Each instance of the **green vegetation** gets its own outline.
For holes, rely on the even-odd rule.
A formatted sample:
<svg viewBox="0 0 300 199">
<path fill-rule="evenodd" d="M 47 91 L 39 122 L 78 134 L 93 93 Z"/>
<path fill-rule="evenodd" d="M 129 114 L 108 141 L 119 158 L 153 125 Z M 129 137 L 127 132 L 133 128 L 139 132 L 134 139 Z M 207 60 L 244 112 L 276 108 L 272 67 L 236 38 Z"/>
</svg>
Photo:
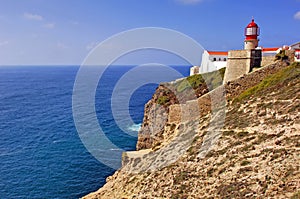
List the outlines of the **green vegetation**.
<svg viewBox="0 0 300 199">
<path fill-rule="evenodd" d="M 287 60 L 288 58 L 289 57 L 285 54 L 285 50 L 280 50 L 280 52 L 279 53 L 275 55 L 275 61 L 279 60 L 284 61 L 282 60 Z"/>
<path fill-rule="evenodd" d="M 167 104 L 170 100 L 168 96 L 161 96 L 157 99 L 157 103 L 160 105 L 164 105 Z"/>
<path fill-rule="evenodd" d="M 289 80 L 290 79 L 300 75 L 300 63 L 294 62 L 293 64 L 286 68 L 282 70 L 275 74 L 269 76 L 255 86 L 250 88 L 245 91 L 239 96 L 234 100 L 236 101 L 242 101 L 242 100 L 258 93 L 263 90 L 281 83 L 287 83 Z"/>
<path fill-rule="evenodd" d="M 221 85 L 222 85 L 223 80 L 225 72 L 225 68 L 220 69 L 220 70 L 208 73 L 202 74 L 198 74 L 191 76 L 188 77 L 176 83 L 175 87 L 176 87 L 177 92 L 182 92 L 188 88 L 196 89 L 200 87 L 201 85 L 205 85 L 206 84 L 209 89 L 213 89 Z"/>
</svg>

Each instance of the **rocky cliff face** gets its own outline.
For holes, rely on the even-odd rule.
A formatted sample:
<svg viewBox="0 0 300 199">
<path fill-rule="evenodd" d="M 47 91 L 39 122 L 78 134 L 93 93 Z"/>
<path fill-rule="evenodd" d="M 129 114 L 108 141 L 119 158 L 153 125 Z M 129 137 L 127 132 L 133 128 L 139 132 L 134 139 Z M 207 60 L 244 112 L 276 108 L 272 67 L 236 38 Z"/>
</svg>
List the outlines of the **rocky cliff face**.
<svg viewBox="0 0 300 199">
<path fill-rule="evenodd" d="M 173 138 L 174 133 L 176 126 L 175 124 L 169 121 L 169 116 L 170 106 L 178 104 L 184 104 L 188 101 L 196 99 L 204 95 L 214 88 L 220 86 L 222 83 L 222 78 L 224 77 L 225 69 L 218 70 L 220 71 L 205 74 L 203 77 L 201 75 L 197 75 L 183 79 L 168 83 L 163 83 L 159 85 L 151 100 L 145 105 L 143 123 L 138 135 L 137 150 L 154 148 L 169 140 Z"/>
<path fill-rule="evenodd" d="M 196 99 L 186 98 L 181 98 L 187 91 L 182 81 L 160 86 L 157 90 L 152 99 L 145 107 L 145 116 L 142 130 L 139 134 L 138 149 L 148 149 L 125 154 L 123 167 L 112 176 L 108 178 L 106 185 L 96 192 L 90 194 L 85 198 L 283 198 L 300 198 L 300 90 L 300 64 L 293 63 L 289 66 L 283 62 L 277 62 L 233 81 L 210 92 L 199 89 L 200 81 L 192 87 L 198 89 L 196 93 Z M 214 111 L 211 110 L 211 96 L 226 97 L 226 105 L 222 104 L 222 100 L 216 100 L 216 106 Z M 210 78 L 211 81 L 205 81 L 209 86 L 214 85 L 206 82 L 213 82 L 214 78 Z M 174 119 L 181 118 L 183 114 L 186 119 Z M 196 105 L 199 109 L 192 110 Z M 186 116 L 187 111 L 191 114 Z"/>
<path fill-rule="evenodd" d="M 175 104 L 179 104 L 178 100 L 174 94 L 169 88 L 162 84 L 158 86 L 155 93 L 150 101 L 145 105 L 143 122 L 141 128 L 139 132 L 137 146 L 137 150 L 146 149 L 151 148 L 159 143 L 164 139 L 163 134 L 164 129 L 167 122 L 168 114 L 169 110 L 169 106 Z"/>
</svg>

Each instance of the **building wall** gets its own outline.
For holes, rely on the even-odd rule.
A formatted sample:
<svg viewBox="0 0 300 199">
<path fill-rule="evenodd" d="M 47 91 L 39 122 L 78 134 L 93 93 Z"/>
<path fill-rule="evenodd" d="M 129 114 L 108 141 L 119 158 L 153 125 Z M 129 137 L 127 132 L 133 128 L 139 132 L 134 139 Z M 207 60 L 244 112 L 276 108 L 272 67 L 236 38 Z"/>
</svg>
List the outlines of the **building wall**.
<svg viewBox="0 0 300 199">
<path fill-rule="evenodd" d="M 292 45 L 291 46 L 291 50 L 295 50 L 295 60 L 296 62 L 300 62 L 300 42 L 296 43 Z"/>
<path fill-rule="evenodd" d="M 200 67 L 198 66 L 194 66 L 190 68 L 190 76 L 197 74 L 199 74 L 199 71 Z"/>
<path fill-rule="evenodd" d="M 169 108 L 168 123 L 174 123 L 178 124 L 181 122 L 191 121 L 192 119 L 199 118 L 199 116 L 206 115 L 211 111 L 212 107 L 212 103 L 211 96 L 213 96 L 216 101 L 214 101 L 215 107 L 218 107 L 218 100 L 220 100 L 220 104 L 222 104 L 222 99 L 225 93 L 227 99 L 231 99 L 234 97 L 238 96 L 247 89 L 248 89 L 256 85 L 269 75 L 274 74 L 283 69 L 286 65 L 279 62 L 267 66 L 242 78 L 231 81 L 215 89 L 195 100 L 188 101 L 187 104 L 179 104 L 171 105 Z"/>
<path fill-rule="evenodd" d="M 263 56 L 262 59 L 261 66 L 266 66 L 273 63 L 275 59 L 275 55 L 273 56 Z"/>
<path fill-rule="evenodd" d="M 255 49 L 258 45 L 258 40 L 254 39 L 250 40 L 245 40 L 244 43 L 244 49 L 251 50 L 251 49 Z"/>
<path fill-rule="evenodd" d="M 293 44 L 290 46 L 292 50 L 295 50 L 300 49 L 300 42 Z"/>
<path fill-rule="evenodd" d="M 201 73 L 205 73 L 210 71 L 210 69 L 212 66 L 212 64 L 210 60 L 209 59 L 209 55 L 207 51 L 204 51 L 202 55 L 202 60 L 200 70 L 199 72 Z"/>
<path fill-rule="evenodd" d="M 300 50 L 298 51 L 296 51 L 295 54 L 295 60 L 296 62 L 300 62 Z"/>
<path fill-rule="evenodd" d="M 227 60 L 227 56 L 225 55 L 210 55 L 207 51 L 203 51 L 205 52 L 202 55 L 202 61 L 199 73 L 204 73 L 211 72 L 217 70 L 226 66 Z"/>
<path fill-rule="evenodd" d="M 238 78 L 250 72 L 254 66 L 260 66 L 261 64 L 261 50 L 233 50 L 228 52 L 228 60 L 226 70 L 225 72 L 224 83 Z"/>
</svg>

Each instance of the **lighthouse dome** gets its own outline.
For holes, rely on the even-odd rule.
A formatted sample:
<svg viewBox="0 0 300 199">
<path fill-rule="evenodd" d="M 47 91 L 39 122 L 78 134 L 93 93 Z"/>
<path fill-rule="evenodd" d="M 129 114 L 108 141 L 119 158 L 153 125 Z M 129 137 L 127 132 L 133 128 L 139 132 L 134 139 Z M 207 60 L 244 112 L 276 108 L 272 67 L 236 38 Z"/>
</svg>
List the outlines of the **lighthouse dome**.
<svg viewBox="0 0 300 199">
<path fill-rule="evenodd" d="M 254 21 L 254 19 L 252 19 L 252 22 L 248 24 L 249 25 L 245 28 L 250 28 L 254 27 L 258 28 L 258 26 Z"/>
</svg>

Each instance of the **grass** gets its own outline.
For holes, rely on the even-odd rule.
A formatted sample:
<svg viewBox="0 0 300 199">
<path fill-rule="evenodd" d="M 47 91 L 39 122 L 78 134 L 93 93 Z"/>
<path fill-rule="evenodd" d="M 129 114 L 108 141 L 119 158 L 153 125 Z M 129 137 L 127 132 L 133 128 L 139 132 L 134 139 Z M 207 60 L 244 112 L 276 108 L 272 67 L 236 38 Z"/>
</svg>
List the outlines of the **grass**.
<svg viewBox="0 0 300 199">
<path fill-rule="evenodd" d="M 295 62 L 288 67 L 280 71 L 275 74 L 269 76 L 260 82 L 260 83 L 255 86 L 250 88 L 245 91 L 239 96 L 234 100 L 237 101 L 242 101 L 242 100 L 258 93 L 268 88 L 276 85 L 280 83 L 287 83 L 290 79 L 300 75 L 300 63 Z"/>
<path fill-rule="evenodd" d="M 191 76 L 187 77 L 187 78 L 180 81 L 176 83 L 175 87 L 176 87 L 177 92 L 182 92 L 189 88 L 196 89 L 200 87 L 202 85 L 206 84 L 211 90 L 218 87 L 218 86 L 222 85 L 223 80 L 225 72 L 225 68 L 223 68 L 216 71 L 202 74 L 198 74 Z"/>
</svg>

